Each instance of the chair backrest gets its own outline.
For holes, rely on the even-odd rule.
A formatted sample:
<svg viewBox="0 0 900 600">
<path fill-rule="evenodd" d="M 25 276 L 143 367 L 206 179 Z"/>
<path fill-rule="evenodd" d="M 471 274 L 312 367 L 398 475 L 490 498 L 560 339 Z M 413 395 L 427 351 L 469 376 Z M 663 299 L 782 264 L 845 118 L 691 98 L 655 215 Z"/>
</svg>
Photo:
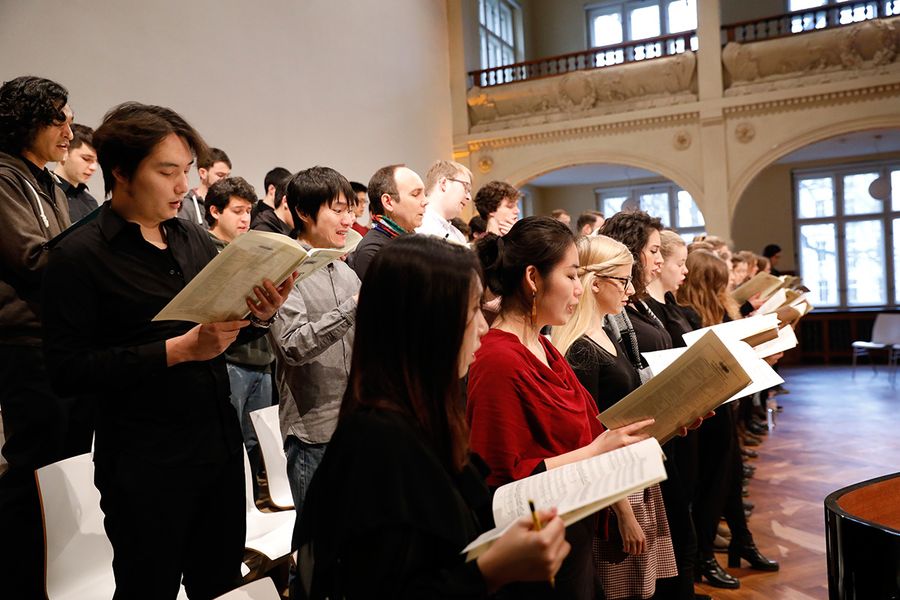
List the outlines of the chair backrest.
<svg viewBox="0 0 900 600">
<path fill-rule="evenodd" d="M 217 598 L 216 600 L 281 600 L 281 597 L 272 579 L 268 577 L 265 577 L 242 586 Z"/>
<path fill-rule="evenodd" d="M 111 585 L 109 597 L 114 586 L 112 566 L 113 550 L 104 530 L 99 492 L 94 485 L 94 467 L 91 454 L 87 453 L 48 465 L 37 470 L 36 474 L 46 535 L 46 587 L 49 598 L 59 597 L 65 593 L 69 593 L 82 582 L 103 582 Z M 95 588 L 96 597 L 103 597 L 103 592 Z"/>
<path fill-rule="evenodd" d="M 256 432 L 267 475 L 269 494 L 274 504 L 280 508 L 293 508 L 293 499 L 287 474 L 287 465 L 279 422 L 279 408 L 277 405 L 253 411 L 250 414 L 251 421 Z"/>
<path fill-rule="evenodd" d="M 872 333 L 872 342 L 886 344 L 900 344 L 900 313 L 879 313 L 876 317 Z"/>
</svg>

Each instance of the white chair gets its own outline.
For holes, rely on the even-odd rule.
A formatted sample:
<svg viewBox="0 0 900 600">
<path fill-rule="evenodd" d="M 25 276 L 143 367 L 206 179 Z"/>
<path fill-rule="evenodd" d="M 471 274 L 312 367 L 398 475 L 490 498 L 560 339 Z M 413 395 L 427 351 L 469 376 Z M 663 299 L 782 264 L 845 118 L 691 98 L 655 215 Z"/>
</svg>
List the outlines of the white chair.
<svg viewBox="0 0 900 600">
<path fill-rule="evenodd" d="M 284 451 L 279 421 L 278 405 L 250 412 L 251 421 L 256 432 L 259 445 L 265 466 L 268 485 L 268 492 L 273 505 L 280 509 L 293 509 L 294 505 L 287 474 L 287 463 Z"/>
<path fill-rule="evenodd" d="M 269 513 L 262 513 L 256 506 L 253 494 L 249 460 L 244 448 L 246 503 L 247 529 L 245 547 L 263 554 L 272 561 L 276 561 L 290 555 L 292 538 L 296 516 L 294 509 Z"/>
<path fill-rule="evenodd" d="M 36 472 L 45 532 L 46 575 L 45 582 L 47 595 L 50 600 L 95 600 L 112 598 L 115 588 L 115 582 L 112 566 L 113 550 L 103 527 L 103 514 L 100 507 L 100 495 L 93 482 L 94 468 L 91 452 L 41 467 Z M 183 586 L 178 595 L 179 599 L 187 599 Z"/>
<path fill-rule="evenodd" d="M 858 356 L 868 356 L 871 351 L 884 350 L 888 351 L 889 369 L 892 365 L 892 362 L 895 358 L 893 346 L 900 345 L 900 313 L 879 313 L 876 317 L 873 327 L 871 341 L 852 341 L 852 363 L 854 377 Z M 875 372 L 875 364 L 870 362 Z"/>
<path fill-rule="evenodd" d="M 216 600 L 281 600 L 281 597 L 271 578 L 265 577 L 242 586 L 217 598 Z"/>
</svg>

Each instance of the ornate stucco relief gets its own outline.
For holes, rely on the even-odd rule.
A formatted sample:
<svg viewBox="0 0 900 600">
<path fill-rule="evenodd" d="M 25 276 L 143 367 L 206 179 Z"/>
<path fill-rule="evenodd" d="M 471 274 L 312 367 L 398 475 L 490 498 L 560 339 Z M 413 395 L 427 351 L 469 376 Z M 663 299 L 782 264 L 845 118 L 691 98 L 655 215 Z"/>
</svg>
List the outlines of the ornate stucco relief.
<svg viewBox="0 0 900 600">
<path fill-rule="evenodd" d="M 840 81 L 888 73 L 900 73 L 900 17 L 867 21 L 842 27 L 769 40 L 746 43 L 729 42 L 722 51 L 722 59 L 728 77 L 725 96 L 735 96 Z"/>
<path fill-rule="evenodd" d="M 470 128 L 471 133 L 478 133 L 644 109 L 696 101 L 696 56 L 692 51 L 682 54 L 645 61 L 585 71 L 576 71 L 568 74 L 486 88 L 473 87 L 467 94 Z"/>
</svg>

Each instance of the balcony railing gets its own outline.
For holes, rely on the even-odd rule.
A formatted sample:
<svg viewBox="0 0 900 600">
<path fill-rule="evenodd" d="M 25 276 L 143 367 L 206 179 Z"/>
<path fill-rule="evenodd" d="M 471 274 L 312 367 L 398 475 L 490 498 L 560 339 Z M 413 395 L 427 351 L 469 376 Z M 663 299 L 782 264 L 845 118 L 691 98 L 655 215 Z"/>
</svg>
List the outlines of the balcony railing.
<svg viewBox="0 0 900 600">
<path fill-rule="evenodd" d="M 621 64 L 646 60 L 697 50 L 697 41 L 696 30 L 625 43 L 591 48 L 583 51 L 469 72 L 469 86 L 489 87 L 527 80 L 538 79 L 578 71 L 596 69 Z"/>
<path fill-rule="evenodd" d="M 731 42 L 748 42 L 785 37 L 808 32 L 854 24 L 862 21 L 900 15 L 900 0 L 881 0 L 864 2 L 850 2 L 795 11 L 780 15 L 722 26 L 724 43 Z"/>
</svg>

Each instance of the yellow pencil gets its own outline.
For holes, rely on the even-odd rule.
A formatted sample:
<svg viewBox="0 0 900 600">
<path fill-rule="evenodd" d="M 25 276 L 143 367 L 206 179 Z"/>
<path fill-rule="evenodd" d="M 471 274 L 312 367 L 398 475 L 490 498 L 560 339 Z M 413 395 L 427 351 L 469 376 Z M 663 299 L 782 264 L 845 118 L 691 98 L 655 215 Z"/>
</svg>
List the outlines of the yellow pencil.
<svg viewBox="0 0 900 600">
<path fill-rule="evenodd" d="M 533 521 L 533 529 L 536 531 L 541 531 L 542 528 L 540 520 L 538 517 L 533 500 L 528 499 L 528 503 L 529 507 Z M 555 576 L 551 576 L 549 582 L 551 587 L 555 588 Z"/>
</svg>

